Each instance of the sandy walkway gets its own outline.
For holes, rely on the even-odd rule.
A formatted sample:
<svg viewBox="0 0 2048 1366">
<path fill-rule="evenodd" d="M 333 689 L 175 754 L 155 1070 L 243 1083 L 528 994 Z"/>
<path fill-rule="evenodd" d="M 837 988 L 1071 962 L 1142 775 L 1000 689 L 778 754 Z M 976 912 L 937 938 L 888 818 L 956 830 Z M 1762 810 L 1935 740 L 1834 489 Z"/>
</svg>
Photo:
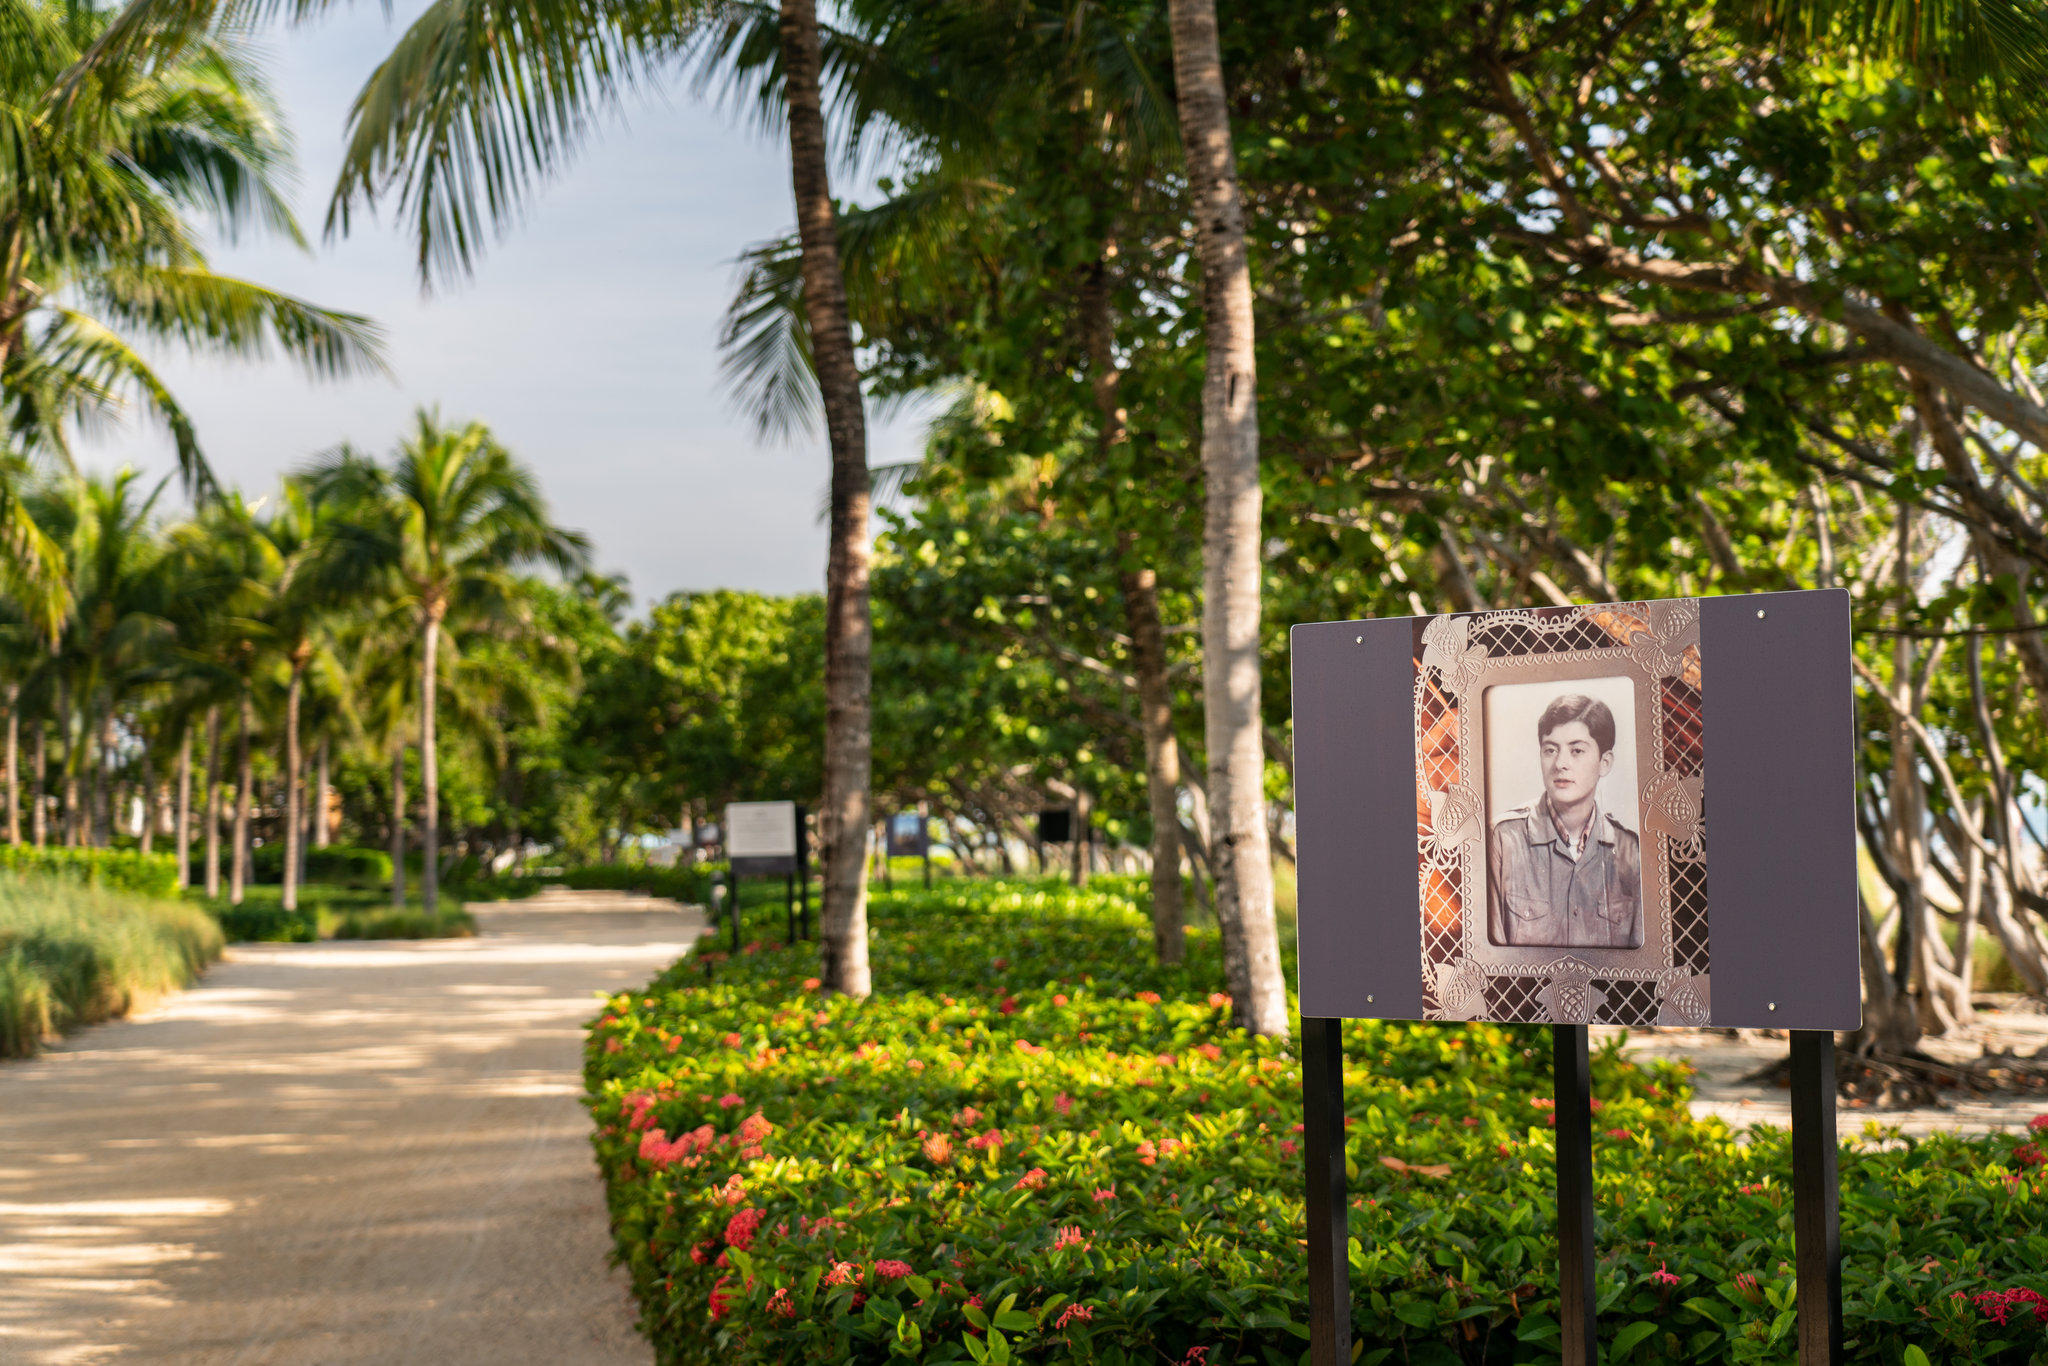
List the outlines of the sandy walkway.
<svg viewBox="0 0 2048 1366">
<path fill-rule="evenodd" d="M 431 1363 L 646 1364 L 623 1279 L 605 1265 L 610 1242 L 579 1096 L 580 1022 L 594 1012 L 593 993 L 642 983 L 692 943 L 702 920 L 664 903 L 595 894 L 476 909 L 483 934 L 477 941 L 248 946 L 145 1019 L 90 1029 L 37 1061 L 0 1066 L 0 1363 Z"/>
<path fill-rule="evenodd" d="M 1743 1080 L 1747 1076 L 1788 1056 L 1789 1044 L 1784 1038 L 1730 1037 L 1707 1031 L 1661 1029 L 1629 1032 L 1626 1050 L 1636 1056 L 1684 1060 L 1696 1068 L 1694 1114 L 1719 1117 L 1738 1130 L 1757 1123 L 1790 1125 L 1790 1091 Z M 1878 1109 L 1839 1099 L 1836 1126 L 1840 1137 L 1860 1136 L 1871 1123 L 1912 1137 L 1943 1131 L 1974 1133 L 2024 1131 L 2033 1117 L 2048 1111 L 2048 1097 L 2035 1092 L 1979 1095 L 1956 1092 L 1940 1108 Z M 2048 1047 L 2048 1015 L 1980 1010 L 1981 1043 L 1933 1039 L 1923 1045 L 1934 1055 L 1956 1063 L 1974 1056 L 1981 1046 L 2028 1055 Z M 1592 1036 L 1596 1044 L 1622 1031 L 1595 1025 Z"/>
</svg>

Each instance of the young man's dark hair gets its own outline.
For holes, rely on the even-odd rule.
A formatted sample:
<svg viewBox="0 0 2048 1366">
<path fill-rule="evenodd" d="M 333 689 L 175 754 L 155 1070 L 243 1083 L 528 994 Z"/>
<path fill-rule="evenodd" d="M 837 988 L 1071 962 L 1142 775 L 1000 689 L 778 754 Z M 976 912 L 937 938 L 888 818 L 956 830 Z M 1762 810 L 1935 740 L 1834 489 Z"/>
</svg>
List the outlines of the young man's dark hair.
<svg viewBox="0 0 2048 1366">
<path fill-rule="evenodd" d="M 1603 755 L 1612 752 L 1616 739 L 1616 724 L 1611 710 L 1602 702 L 1584 695 L 1570 694 L 1554 699 L 1540 716 L 1538 724 L 1538 741 L 1545 739 L 1558 727 L 1576 721 L 1584 724 Z"/>
</svg>

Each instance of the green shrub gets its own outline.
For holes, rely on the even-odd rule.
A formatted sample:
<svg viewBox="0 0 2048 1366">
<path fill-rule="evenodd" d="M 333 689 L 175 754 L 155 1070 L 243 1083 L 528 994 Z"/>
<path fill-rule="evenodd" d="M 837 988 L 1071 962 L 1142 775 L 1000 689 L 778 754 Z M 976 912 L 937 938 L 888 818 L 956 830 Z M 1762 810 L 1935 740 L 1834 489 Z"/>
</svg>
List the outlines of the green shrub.
<svg viewBox="0 0 2048 1366">
<path fill-rule="evenodd" d="M 305 852 L 306 881 L 360 887 L 388 886 L 392 875 L 392 863 L 387 851 L 364 847 L 337 845 L 324 848 L 310 848 Z M 253 849 L 251 864 L 254 880 L 273 884 L 282 882 L 284 846 L 279 842 L 271 842 Z"/>
<path fill-rule="evenodd" d="M 317 909 L 308 903 L 295 910 L 287 910 L 275 900 L 244 901 L 240 906 L 217 902 L 211 909 L 229 941 L 241 943 L 268 942 L 314 942 L 318 937 Z"/>
<path fill-rule="evenodd" d="M 701 864 L 678 868 L 665 868 L 648 865 L 591 865 L 567 868 L 555 879 L 563 886 L 577 890 L 619 890 L 667 898 L 690 904 L 703 904 L 709 901 L 709 890 L 714 877 L 723 875 L 726 866 L 722 862 Z"/>
<path fill-rule="evenodd" d="M 30 1056 L 47 1038 L 79 1026 L 126 1014 L 139 1003 L 188 985 L 222 950 L 222 934 L 211 918 L 197 906 L 149 898 L 81 881 L 76 877 L 0 875 L 0 1056 Z"/>
<path fill-rule="evenodd" d="M 146 855 L 134 849 L 71 848 L 51 846 L 39 847 L 24 845 L 0 845 L 0 874 L 40 875 L 62 877 L 113 890 L 134 892 L 147 897 L 170 898 L 177 895 L 177 868 L 174 856 L 154 853 Z"/>
<path fill-rule="evenodd" d="M 1304 1355 L 1306 1300 L 1298 1067 L 1289 1044 L 1231 1030 L 1214 936 L 1193 936 L 1185 969 L 1150 963 L 1149 928 L 1129 887 L 967 884 L 873 896 L 875 996 L 862 1003 L 816 993 L 814 951 L 760 946 L 731 957 L 704 946 L 640 993 L 612 998 L 590 1033 L 586 1081 L 618 1247 L 661 1363 L 912 1360 L 1293 1363 Z M 1364 1364 L 1553 1362 L 1559 1358 L 1548 1034 L 1540 1029 L 1361 1022 L 1346 1028 L 1353 1329 Z M 1609 1047 L 1595 1058 L 1600 1302 L 1607 1360 L 1636 1363 L 1789 1361 L 1793 1285 L 1787 1137 L 1691 1119 L 1683 1068 L 1636 1066 Z M 1840 1163 L 1850 1361 L 1896 1366 L 1913 1344 L 1935 1361 L 2040 1362 L 2048 1342 L 2026 1296 L 2048 1290 L 2040 1147 L 2012 1137 L 1845 1146 Z"/>
<path fill-rule="evenodd" d="M 340 940 L 424 939 L 470 937 L 476 933 L 474 917 L 460 909 L 444 909 L 431 918 L 421 910 L 361 912 L 344 915 L 337 919 L 331 930 L 331 937 Z"/>
</svg>

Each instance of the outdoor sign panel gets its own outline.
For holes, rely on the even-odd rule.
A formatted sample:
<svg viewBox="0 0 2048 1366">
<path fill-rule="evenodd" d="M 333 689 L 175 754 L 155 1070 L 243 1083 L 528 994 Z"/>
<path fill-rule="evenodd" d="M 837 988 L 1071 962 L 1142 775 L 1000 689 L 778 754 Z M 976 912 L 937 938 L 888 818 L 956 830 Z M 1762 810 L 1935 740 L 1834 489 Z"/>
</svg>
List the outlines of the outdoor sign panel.
<svg viewBox="0 0 2048 1366">
<path fill-rule="evenodd" d="M 796 871 L 797 849 L 797 813 L 795 803 L 789 801 L 730 803 L 725 809 L 726 847 L 732 872 L 741 875 L 784 874 Z"/>
<path fill-rule="evenodd" d="M 920 856 L 927 852 L 929 839 L 927 819 L 921 812 L 907 811 L 892 815 L 887 825 L 887 852 L 890 857 Z"/>
<path fill-rule="evenodd" d="M 1038 815 L 1037 829 L 1039 840 L 1044 843 L 1067 843 L 1073 839 L 1073 812 L 1068 808 L 1042 809 Z"/>
<path fill-rule="evenodd" d="M 1828 590 L 1299 625 L 1293 632 L 1302 1014 L 1327 1017 L 1855 1029 L 1860 1017 L 1849 596 Z"/>
</svg>

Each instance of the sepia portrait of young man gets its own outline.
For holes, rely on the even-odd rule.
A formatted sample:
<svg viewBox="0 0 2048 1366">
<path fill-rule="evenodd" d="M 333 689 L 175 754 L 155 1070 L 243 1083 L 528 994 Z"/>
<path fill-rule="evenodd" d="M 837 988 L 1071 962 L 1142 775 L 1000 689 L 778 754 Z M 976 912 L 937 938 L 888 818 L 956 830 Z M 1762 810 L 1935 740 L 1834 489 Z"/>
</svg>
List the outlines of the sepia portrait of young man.
<svg viewBox="0 0 2048 1366">
<path fill-rule="evenodd" d="M 1533 736 L 1491 736 L 1492 744 L 1526 745 L 1540 773 L 1542 795 L 1533 802 L 1507 810 L 1492 824 L 1488 848 L 1488 928 L 1490 941 L 1499 946 L 1629 949 L 1643 945 L 1640 835 L 1600 802 L 1600 785 L 1615 765 L 1616 717 L 1605 701 L 1567 690 L 1549 702 L 1538 718 Z"/>
</svg>

